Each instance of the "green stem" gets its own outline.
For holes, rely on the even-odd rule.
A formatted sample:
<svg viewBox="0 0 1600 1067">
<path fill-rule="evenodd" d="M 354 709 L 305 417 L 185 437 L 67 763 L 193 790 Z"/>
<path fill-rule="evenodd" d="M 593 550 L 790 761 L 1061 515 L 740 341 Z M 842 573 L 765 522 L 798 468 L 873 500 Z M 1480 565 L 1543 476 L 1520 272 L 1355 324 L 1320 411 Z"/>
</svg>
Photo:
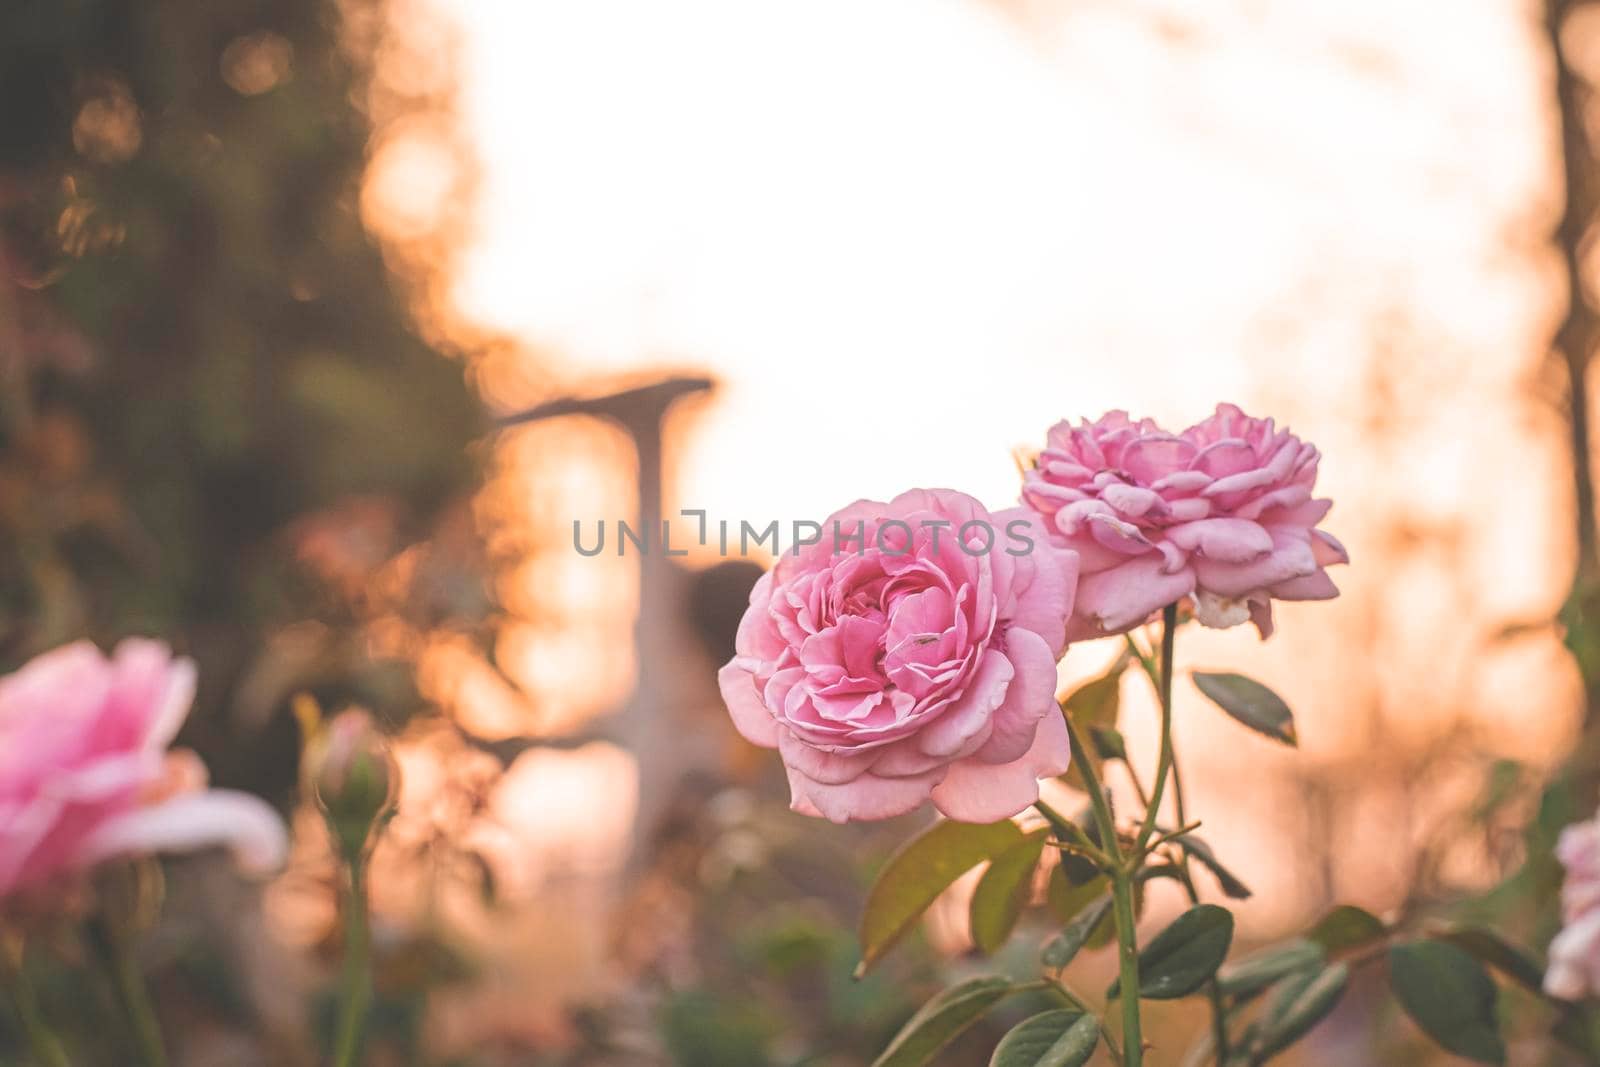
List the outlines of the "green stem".
<svg viewBox="0 0 1600 1067">
<path fill-rule="evenodd" d="M 18 959 L 12 977 L 12 994 L 17 1015 L 28 1040 L 34 1058 L 46 1067 L 70 1067 L 70 1063 L 60 1043 L 45 1021 L 39 1005 L 36 992 L 23 962 Z"/>
<path fill-rule="evenodd" d="M 1210 1004 L 1212 1031 L 1211 1045 L 1215 1053 L 1215 1062 L 1220 1067 L 1225 1064 L 1230 1053 L 1226 1022 L 1226 1010 L 1220 984 L 1214 976 L 1207 984 L 1207 993 Z M 1181 880 L 1192 904 L 1199 904 L 1199 896 L 1190 872 L 1188 850 L 1179 848 L 1179 860 Z M 1177 817 L 1181 825 L 1185 819 L 1185 797 L 1178 763 L 1174 760 L 1172 767 L 1172 776 Z"/>
<path fill-rule="evenodd" d="M 365 874 L 366 858 L 363 853 L 350 856 L 348 864 L 346 911 L 345 957 L 334 1062 L 335 1067 L 354 1067 L 359 1053 L 363 1023 L 370 1004 L 372 993 L 370 974 L 370 935 Z"/>
<path fill-rule="evenodd" d="M 133 934 L 113 911 L 105 911 L 88 918 L 83 930 L 95 960 L 109 981 L 117 1003 L 131 1031 L 135 1060 L 144 1067 L 166 1067 L 168 1060 L 158 1018 L 143 975 L 130 942 Z"/>
<path fill-rule="evenodd" d="M 1132 880 L 1126 872 L 1119 870 L 1112 880 L 1112 887 L 1117 934 L 1120 981 L 1119 993 L 1123 1019 L 1123 1043 L 1125 1051 L 1124 1063 L 1129 1067 L 1141 1067 L 1143 1050 L 1139 998 L 1139 976 Z"/>
<path fill-rule="evenodd" d="M 1152 656 L 1141 647 L 1131 632 L 1124 634 L 1127 651 L 1134 658 L 1138 660 L 1144 672 L 1149 679 L 1153 687 L 1159 690 L 1159 670 Z"/>
<path fill-rule="evenodd" d="M 1071 743 L 1092 807 L 1099 831 L 1102 846 L 1113 862 L 1110 874 L 1119 950 L 1120 998 L 1122 1010 L 1124 1059 L 1125 1067 L 1142 1067 L 1143 1047 L 1139 999 L 1138 952 L 1136 938 L 1133 887 L 1134 872 L 1124 861 L 1109 801 L 1077 728 L 1070 715 L 1064 714 Z"/>
<path fill-rule="evenodd" d="M 1094 844 L 1079 826 L 1042 800 L 1037 800 L 1034 806 L 1050 825 L 1054 833 L 1066 850 L 1083 855 L 1108 871 L 1114 864 L 1108 855 Z"/>
<path fill-rule="evenodd" d="M 1177 603 L 1166 605 L 1163 611 L 1158 687 L 1161 723 L 1160 750 L 1151 800 L 1137 838 L 1136 854 L 1143 851 L 1154 829 L 1164 794 L 1168 777 L 1174 761 L 1172 735 L 1172 684 L 1174 647 L 1177 624 Z"/>
<path fill-rule="evenodd" d="M 1189 826 L 1181 771 L 1170 739 L 1174 637 L 1176 608 L 1175 604 L 1164 610 L 1161 655 L 1159 665 L 1143 652 L 1131 635 L 1126 636 L 1129 647 L 1140 661 L 1156 690 L 1161 707 L 1162 737 L 1162 756 L 1166 772 L 1158 768 L 1157 791 L 1152 804 L 1147 805 L 1146 826 L 1153 828 L 1160 800 L 1161 788 L 1168 771 L 1172 781 L 1176 819 L 1180 828 Z M 1226 1024 L 1226 1011 L 1220 985 L 1214 977 L 1207 984 L 1212 1029 L 1208 1048 L 1198 1055 L 1208 1056 L 1214 1053 L 1217 1065 L 1224 1065 L 1230 1053 Z M 1188 850 L 1179 849 L 1178 875 L 1192 904 L 1199 904 L 1198 893 L 1189 868 Z"/>
<path fill-rule="evenodd" d="M 147 1067 L 166 1067 L 167 1058 L 160 1026 L 142 973 L 133 954 L 122 938 L 113 932 L 108 937 L 112 967 L 118 993 L 131 1024 L 142 1063 Z"/>
</svg>

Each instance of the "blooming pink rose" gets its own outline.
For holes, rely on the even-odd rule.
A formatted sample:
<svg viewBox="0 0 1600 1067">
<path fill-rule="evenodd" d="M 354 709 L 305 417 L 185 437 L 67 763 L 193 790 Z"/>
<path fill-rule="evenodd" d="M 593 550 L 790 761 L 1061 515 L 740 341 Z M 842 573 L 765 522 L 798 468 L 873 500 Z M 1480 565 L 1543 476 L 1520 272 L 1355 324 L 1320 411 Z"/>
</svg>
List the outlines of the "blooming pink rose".
<svg viewBox="0 0 1600 1067">
<path fill-rule="evenodd" d="M 1349 560 L 1338 540 L 1315 526 L 1328 512 L 1332 501 L 1312 499 L 1319 455 L 1316 449 L 1269 420 L 1252 419 L 1226 403 L 1209 418 L 1175 436 L 1148 419 L 1135 423 L 1121 410 L 1075 427 L 1063 421 L 1049 431 L 1048 444 L 1024 479 L 1023 501 L 1044 516 L 1059 542 L 1079 553 L 1082 574 L 1068 640 L 1125 632 L 1167 605 L 1192 596 L 1200 622 L 1218 628 L 1253 620 L 1264 638 L 1272 633 L 1271 600 L 1329 599 L 1339 594 L 1324 567 Z"/>
<path fill-rule="evenodd" d="M 1063 773 L 1071 750 L 1054 694 L 1077 571 L 1076 556 L 1049 544 L 1038 518 L 1019 508 L 992 515 L 973 498 L 950 490 L 912 490 L 888 502 L 858 501 L 827 519 L 820 542 L 785 556 L 755 585 L 737 636 L 735 657 L 718 673 L 721 690 L 738 731 L 755 744 L 779 750 L 788 772 L 794 811 L 838 821 L 887 818 L 911 811 L 927 800 L 952 819 L 986 823 L 1012 816 L 1038 799 L 1038 778 Z"/>
<path fill-rule="evenodd" d="M 164 751 L 186 717 L 195 689 L 195 668 L 189 659 L 174 659 L 165 645 L 149 640 L 127 640 L 108 658 L 89 642 L 79 642 L 41 655 L 0 681 L 0 897 L 117 856 L 229 843 L 246 866 L 263 871 L 279 865 L 287 848 L 284 828 L 276 813 L 257 797 L 241 792 L 203 789 L 205 771 L 191 754 Z"/>
<path fill-rule="evenodd" d="M 1558 842 L 1555 854 L 1567 871 L 1560 895 L 1564 927 L 1549 945 L 1549 963 L 1544 983 L 1545 991 L 1554 997 L 1573 1000 L 1600 993 L 1600 814 L 1593 819 L 1564 828 Z"/>
</svg>

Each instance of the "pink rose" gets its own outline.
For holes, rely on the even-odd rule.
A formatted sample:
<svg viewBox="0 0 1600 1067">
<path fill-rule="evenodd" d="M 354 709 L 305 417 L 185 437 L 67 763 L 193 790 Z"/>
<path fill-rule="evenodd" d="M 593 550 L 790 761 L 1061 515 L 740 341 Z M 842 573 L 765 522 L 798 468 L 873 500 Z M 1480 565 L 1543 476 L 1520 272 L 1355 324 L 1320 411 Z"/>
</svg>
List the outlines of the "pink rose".
<svg viewBox="0 0 1600 1067">
<path fill-rule="evenodd" d="M 1138 625 L 1165 606 L 1191 596 L 1201 623 L 1219 628 L 1253 620 L 1264 638 L 1272 633 L 1271 600 L 1330 599 L 1339 594 L 1324 567 L 1349 560 L 1336 538 L 1316 527 L 1332 504 L 1312 497 L 1319 455 L 1316 449 L 1269 420 L 1253 419 L 1226 403 L 1209 418 L 1175 436 L 1148 419 L 1136 423 L 1120 410 L 1074 427 L 1063 421 L 1049 431 L 1047 445 L 1025 477 L 1023 501 L 1044 516 L 1060 543 L 1078 552 L 1082 574 L 1068 640 L 1120 633 Z"/>
<path fill-rule="evenodd" d="M 165 644 L 146 640 L 127 640 L 109 658 L 85 641 L 42 654 L 0 681 L 0 898 L 117 856 L 229 843 L 245 865 L 264 871 L 279 865 L 287 848 L 284 828 L 276 813 L 258 797 L 240 792 L 204 789 L 204 769 L 192 754 L 164 751 L 186 717 L 195 689 L 195 668 L 189 659 L 173 659 Z"/>
<path fill-rule="evenodd" d="M 1549 945 L 1549 963 L 1544 983 L 1545 991 L 1555 998 L 1574 1000 L 1600 993 L 1600 814 L 1593 819 L 1564 828 L 1555 851 L 1566 872 L 1561 892 L 1563 928 Z"/>
<path fill-rule="evenodd" d="M 1037 779 L 1066 771 L 1070 745 L 1055 699 L 1057 672 L 1078 569 L 1074 554 L 1049 545 L 1038 519 L 1020 508 L 992 515 L 973 498 L 950 490 L 912 490 L 886 503 L 860 500 L 827 519 L 819 542 L 783 557 L 755 586 L 737 635 L 736 655 L 719 673 L 720 688 L 738 730 L 754 744 L 778 749 L 787 768 L 794 811 L 838 821 L 887 818 L 911 811 L 929 799 L 950 819 L 992 822 L 1016 814 L 1038 799 Z"/>
</svg>

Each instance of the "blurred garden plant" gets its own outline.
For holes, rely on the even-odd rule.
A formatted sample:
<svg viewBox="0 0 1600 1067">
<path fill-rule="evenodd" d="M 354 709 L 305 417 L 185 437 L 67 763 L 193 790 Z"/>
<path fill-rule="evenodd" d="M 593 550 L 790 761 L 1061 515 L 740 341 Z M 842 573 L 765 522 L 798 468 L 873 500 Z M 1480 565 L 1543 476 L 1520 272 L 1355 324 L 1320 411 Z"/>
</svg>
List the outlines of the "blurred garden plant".
<svg viewBox="0 0 1600 1067">
<path fill-rule="evenodd" d="M 479 479 L 472 443 L 487 427 L 481 401 L 466 380 L 467 358 L 423 309 L 424 282 L 363 212 L 362 182 L 376 150 L 399 128 L 446 129 L 452 94 L 449 78 L 383 79 L 378 60 L 414 69 L 381 1 L 281 0 L 270 4 L 89 0 L 67 4 L 0 4 L 0 673 L 81 637 L 109 649 L 129 635 L 159 633 L 193 657 L 173 667 L 200 695 L 183 735 L 216 779 L 287 811 L 294 804 L 298 747 L 291 698 L 308 691 L 327 707 L 372 706 L 391 726 L 438 712 L 418 686 L 414 662 L 435 633 L 486 650 L 495 630 L 469 503 Z M 236 1042 L 273 1062 L 300 1062 L 311 1044 L 299 1026 L 294 969 L 270 942 L 260 900 L 206 867 L 179 886 L 142 958 L 164 1018 L 186 1020 L 167 1034 L 176 1060 L 205 1060 L 219 1041 Z M 74 1062 L 128 1062 L 98 1013 L 97 982 L 35 922 L 29 937 L 44 1010 L 55 1011 Z M 76 816 L 52 828 L 43 852 L 20 852 L 6 836 L 1 893 L 24 863 L 95 857 L 115 842 L 140 855 L 148 843 L 90 831 Z M 188 832 L 196 824 L 157 812 L 192 813 L 206 796 L 247 803 L 239 794 L 189 792 L 152 804 L 172 783 L 195 782 L 200 758 L 171 757 L 170 773 L 127 809 L 151 832 Z M 71 903 L 125 869 L 117 862 L 88 877 L 7 892 L 7 909 Z M 0 760 L 65 783 L 30 735 L 26 747 L 7 742 Z M 17 1053 L 17 1026 L 2 1026 L 0 1060 Z M 43 832 L 36 824 L 1 822 L 7 833 Z M 76 790 L 107 785 L 97 769 Z"/>
<path fill-rule="evenodd" d="M 78 643 L 46 653 L 0 681 L 0 944 L 13 1013 L 37 1063 L 57 1067 L 74 1061 L 34 994 L 26 965 L 30 934 L 75 926 L 89 958 L 103 963 L 126 1018 L 128 1059 L 150 1067 L 167 1063 L 165 1042 L 131 950 L 134 939 L 153 923 L 159 906 L 159 868 L 138 865 L 156 853 L 229 845 L 243 870 L 262 875 L 279 869 L 287 853 L 287 832 L 276 811 L 252 794 L 205 788 L 205 768 L 191 752 L 167 749 L 191 707 L 196 679 L 194 665 L 153 640 L 127 640 L 108 658 L 90 643 Z M 341 867 L 346 921 L 346 961 L 333 1061 L 337 1067 L 357 1064 L 371 988 L 365 872 L 372 845 L 393 810 L 398 773 L 385 741 L 368 714 L 349 709 L 325 723 L 309 696 L 296 701 L 306 740 L 302 764 L 302 786 L 325 816 Z M 134 872 L 92 879 L 114 861 L 134 861 Z"/>
<path fill-rule="evenodd" d="M 167 750 L 191 708 L 196 679 L 194 665 L 155 641 L 127 640 L 108 658 L 88 642 L 73 644 L 39 656 L 0 683 L 0 931 L 13 1010 L 37 1061 L 54 1067 L 72 1062 L 36 1002 L 25 965 L 29 934 L 63 921 L 79 925 L 90 956 L 104 962 L 125 1014 L 135 1061 L 151 1065 L 165 1063 L 162 1040 L 139 974 L 129 954 L 130 940 L 149 919 L 148 889 L 136 878 L 127 893 L 96 891 L 89 879 L 104 864 L 158 853 L 229 845 L 243 867 L 262 874 L 278 868 L 286 854 L 287 834 L 276 812 L 253 794 L 205 788 L 205 768 L 192 752 Z"/>
<path fill-rule="evenodd" d="M 368 906 L 367 875 L 371 850 L 384 824 L 394 814 L 399 771 L 384 739 L 368 713 L 350 708 L 324 723 L 312 698 L 303 695 L 295 704 L 306 742 L 302 760 L 303 789 L 322 811 L 338 857 L 345 922 L 345 969 L 341 987 L 334 1050 L 335 1067 L 348 1067 L 358 1062 L 363 1024 L 372 997 L 370 920 Z"/>
<path fill-rule="evenodd" d="M 1177 434 L 1117 411 L 1092 422 L 1057 425 L 1024 476 L 1023 507 L 1037 522 L 1043 550 L 1017 559 L 936 533 L 989 515 L 974 500 L 947 490 L 912 491 L 886 504 L 861 500 L 829 519 L 834 537 L 779 561 L 755 589 L 721 686 L 735 724 L 748 740 L 778 750 L 787 768 L 796 812 L 843 821 L 900 815 L 930 800 L 944 816 L 887 861 L 869 895 L 861 923 L 859 976 L 877 964 L 955 880 L 986 863 L 970 904 L 970 933 L 979 951 L 996 952 L 1016 929 L 1047 848 L 1060 854 L 1049 867 L 1049 902 L 1062 928 L 1042 947 L 1040 978 L 974 977 L 940 993 L 913 1016 L 875 1063 L 880 1067 L 923 1065 L 1008 996 L 1044 992 L 1059 1004 L 1023 1020 L 993 1049 L 992 1067 L 1066 1067 L 1086 1063 L 1101 1045 L 1123 1067 L 1146 1064 L 1143 1002 L 1201 996 L 1212 1020 L 1182 1062 L 1242 1067 L 1266 1063 L 1304 1036 L 1336 1007 L 1355 968 L 1384 962 L 1401 1007 L 1444 1049 L 1483 1063 L 1505 1062 L 1490 968 L 1536 989 L 1541 969 L 1490 929 L 1437 923 L 1420 930 L 1392 926 L 1356 907 L 1338 907 L 1299 938 L 1228 966 L 1234 922 L 1226 906 L 1201 901 L 1195 868 L 1204 869 L 1228 899 L 1251 895 L 1198 835 L 1187 815 L 1172 731 L 1175 641 L 1184 620 L 1222 628 L 1249 621 L 1269 637 L 1273 601 L 1330 599 L 1339 593 L 1326 569 L 1349 559 L 1340 542 L 1319 527 L 1332 502 L 1313 498 L 1319 453 L 1290 432 L 1224 404 L 1213 416 Z M 1239 674 L 1195 672 L 1196 686 L 1235 720 L 1280 744 L 1297 744 L 1292 712 L 1272 690 Z M 1161 731 L 1154 780 L 1145 787 L 1116 723 L 1121 676 L 1134 666 L 1149 679 L 1160 701 Z M 1107 671 L 1058 701 L 1055 669 L 1067 640 L 1120 635 L 1126 648 Z M 1082 948 L 1116 941 L 1119 973 L 1100 1006 L 1069 983 L 1067 971 Z M 1191 907 L 1142 944 L 1135 930 L 1146 886 L 1159 878 L 1179 883 Z M 1084 813 L 1065 815 L 1040 799 L 1037 778 L 1056 775 L 1088 796 Z M 1110 760 L 1125 764 L 1143 810 L 1118 813 L 1102 773 Z M 838 530 L 866 523 L 864 545 L 838 545 Z M 897 522 L 906 533 L 884 550 L 877 531 Z"/>
</svg>

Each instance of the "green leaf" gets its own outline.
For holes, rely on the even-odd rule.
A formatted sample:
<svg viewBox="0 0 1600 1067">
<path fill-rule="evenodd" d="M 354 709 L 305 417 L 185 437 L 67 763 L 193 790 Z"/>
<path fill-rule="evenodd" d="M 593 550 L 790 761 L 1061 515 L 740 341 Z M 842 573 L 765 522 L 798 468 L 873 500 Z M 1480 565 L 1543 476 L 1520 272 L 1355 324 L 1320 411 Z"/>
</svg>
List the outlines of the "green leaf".
<svg viewBox="0 0 1600 1067">
<path fill-rule="evenodd" d="M 1125 654 L 1116 658 L 1105 673 L 1083 684 L 1060 702 L 1062 709 L 1080 729 L 1092 738 L 1096 728 L 1115 728 L 1120 708 L 1120 682 L 1129 661 Z M 1060 778 L 1077 789 L 1085 789 L 1085 783 L 1075 761 Z M 1091 760 L 1098 771 L 1104 758 L 1095 741 L 1090 742 L 1091 751 L 1081 754 L 1082 758 Z M 1079 753 L 1074 752 L 1074 760 L 1079 759 Z"/>
<path fill-rule="evenodd" d="M 1010 936 L 1030 896 L 1034 876 L 1049 830 L 1041 828 L 1029 834 L 1021 841 L 995 858 L 978 883 L 970 904 L 969 921 L 971 936 L 978 949 L 986 954 L 997 951 Z"/>
<path fill-rule="evenodd" d="M 1326 960 L 1325 950 L 1319 945 L 1305 940 L 1298 940 L 1261 951 L 1219 971 L 1218 979 L 1222 993 L 1242 1001 L 1253 997 L 1281 979 L 1297 972 L 1309 972 L 1322 966 Z"/>
<path fill-rule="evenodd" d="M 1331 1013 L 1341 999 L 1349 981 L 1349 967 L 1343 963 L 1336 963 L 1317 972 L 1312 972 L 1285 981 L 1266 1016 L 1254 1044 L 1252 1063 L 1260 1064 L 1300 1039 Z"/>
<path fill-rule="evenodd" d="M 1075 919 L 1045 945 L 1041 953 L 1041 961 L 1045 967 L 1055 969 L 1065 968 L 1084 946 L 1096 929 L 1110 914 L 1113 904 L 1111 896 L 1103 896 L 1080 911 Z"/>
<path fill-rule="evenodd" d="M 1388 930 L 1383 922 L 1366 910 L 1352 905 L 1339 905 L 1329 911 L 1306 935 L 1307 939 L 1322 946 L 1331 957 L 1373 944 L 1388 936 Z"/>
<path fill-rule="evenodd" d="M 1101 874 L 1099 867 L 1091 860 L 1085 856 L 1068 850 L 1062 850 L 1059 854 L 1058 871 L 1067 885 L 1074 887 L 1080 887 L 1095 881 Z M 1097 835 L 1092 835 L 1091 840 L 1098 844 Z"/>
<path fill-rule="evenodd" d="M 1463 949 L 1445 942 L 1421 941 L 1392 946 L 1388 955 L 1391 980 L 1400 1003 L 1417 1025 L 1445 1050 L 1482 1063 L 1504 1064 L 1506 1054 L 1496 1015 L 1497 987 L 1482 966 Z"/>
<path fill-rule="evenodd" d="M 966 980 L 940 993 L 922 1007 L 902 1028 L 885 1051 L 873 1063 L 872 1067 L 919 1067 L 929 1062 L 948 1044 L 974 1023 L 996 1003 L 1012 991 L 1011 980 L 996 976 L 984 976 Z"/>
<path fill-rule="evenodd" d="M 1008 1032 L 998 1045 L 990 1061 L 990 1067 L 1079 1067 L 1088 1062 L 1099 1042 L 1099 1026 L 1095 1017 L 1073 1010 L 1062 1009 L 1047 1012 L 1025 1021 Z"/>
<path fill-rule="evenodd" d="M 1104 876 L 1097 875 L 1087 883 L 1074 885 L 1059 866 L 1053 873 L 1048 889 L 1047 899 L 1050 909 L 1057 919 L 1065 923 L 1073 921 L 1084 909 L 1107 893 L 1109 884 Z M 1115 924 L 1112 916 L 1107 912 L 1088 935 L 1086 947 L 1099 948 L 1109 944 L 1115 935 Z"/>
<path fill-rule="evenodd" d="M 1291 746 L 1297 746 L 1297 740 L 1292 712 L 1281 698 L 1265 685 L 1238 674 L 1195 671 L 1192 676 L 1197 687 L 1209 698 L 1240 723 L 1264 735 Z"/>
<path fill-rule="evenodd" d="M 1101 760 L 1127 760 L 1125 737 L 1114 727 L 1096 724 L 1089 727 L 1090 741 Z"/>
<path fill-rule="evenodd" d="M 900 849 L 886 864 L 869 892 L 860 926 L 862 959 L 856 970 L 857 978 L 865 973 L 910 929 L 938 896 L 964 873 L 986 860 L 991 860 L 1018 844 L 1024 835 L 1016 825 L 1008 820 L 988 825 L 941 820 Z"/>
<path fill-rule="evenodd" d="M 1513 945 L 1491 929 L 1474 925 L 1452 926 L 1427 931 L 1430 939 L 1446 941 L 1466 951 L 1480 961 L 1536 993 L 1542 993 L 1543 973 L 1538 964 L 1522 949 Z"/>
<path fill-rule="evenodd" d="M 1175 999 L 1192 993 L 1214 974 L 1225 959 L 1232 940 L 1234 921 L 1231 913 L 1218 905 L 1202 904 L 1190 909 L 1157 935 L 1139 954 L 1140 996 L 1147 999 Z M 1107 992 L 1108 999 L 1116 997 L 1120 986 L 1120 978 Z"/>
<path fill-rule="evenodd" d="M 1073 882 L 1063 866 L 1058 866 L 1052 873 L 1047 889 L 1047 905 L 1056 918 L 1063 923 L 1071 922 L 1083 909 L 1107 891 L 1108 883 L 1104 876 L 1096 876 L 1081 884 Z"/>
<path fill-rule="evenodd" d="M 1246 899 L 1252 896 L 1252 891 L 1228 869 L 1221 864 L 1208 844 L 1203 840 L 1190 833 L 1176 839 L 1175 843 L 1194 860 L 1207 868 L 1216 879 L 1226 896 L 1233 899 Z"/>
</svg>

